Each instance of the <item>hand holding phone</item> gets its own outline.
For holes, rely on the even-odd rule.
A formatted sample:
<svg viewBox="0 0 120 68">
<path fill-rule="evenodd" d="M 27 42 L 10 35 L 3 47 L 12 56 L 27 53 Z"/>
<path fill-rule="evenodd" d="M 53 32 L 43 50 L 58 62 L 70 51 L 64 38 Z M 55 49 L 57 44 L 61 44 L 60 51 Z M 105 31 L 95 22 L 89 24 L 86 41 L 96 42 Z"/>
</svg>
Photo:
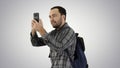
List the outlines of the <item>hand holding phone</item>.
<svg viewBox="0 0 120 68">
<path fill-rule="evenodd" d="M 33 13 L 33 16 L 36 21 L 39 22 L 39 13 L 37 12 L 38 13 Z"/>
</svg>

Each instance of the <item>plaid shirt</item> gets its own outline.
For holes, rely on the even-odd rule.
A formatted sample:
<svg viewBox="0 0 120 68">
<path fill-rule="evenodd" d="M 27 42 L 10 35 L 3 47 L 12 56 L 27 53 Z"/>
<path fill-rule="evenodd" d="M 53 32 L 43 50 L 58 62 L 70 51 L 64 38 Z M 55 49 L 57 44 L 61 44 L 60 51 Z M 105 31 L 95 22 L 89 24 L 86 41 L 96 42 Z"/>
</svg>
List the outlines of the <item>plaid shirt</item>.
<svg viewBox="0 0 120 68">
<path fill-rule="evenodd" d="M 50 48 L 50 52 L 49 57 L 51 58 L 51 62 L 52 64 L 51 68 L 72 68 L 71 64 L 69 60 L 69 58 L 65 51 L 63 50 L 67 49 L 69 53 L 71 58 L 74 58 L 73 54 L 74 56 L 74 54 L 76 42 L 76 37 L 74 32 L 73 29 L 70 28 L 66 22 L 63 27 L 59 30 L 56 29 L 50 32 L 51 33 L 47 33 L 40 39 L 42 39 L 42 43 L 43 42 L 49 46 Z M 35 44 L 34 41 L 32 41 L 33 45 Z M 38 42 L 40 41 L 37 42 L 39 46 L 39 44 Z"/>
</svg>

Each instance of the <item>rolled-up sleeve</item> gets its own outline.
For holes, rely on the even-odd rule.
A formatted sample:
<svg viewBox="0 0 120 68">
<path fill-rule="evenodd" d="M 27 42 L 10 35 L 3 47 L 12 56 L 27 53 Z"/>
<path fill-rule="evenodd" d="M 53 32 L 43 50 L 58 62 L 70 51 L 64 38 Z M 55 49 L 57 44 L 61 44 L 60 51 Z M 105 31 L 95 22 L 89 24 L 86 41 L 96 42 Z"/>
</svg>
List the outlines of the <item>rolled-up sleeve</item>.
<svg viewBox="0 0 120 68">
<path fill-rule="evenodd" d="M 31 42 L 33 46 L 45 46 L 45 44 L 42 37 L 38 37 L 36 33 L 35 34 L 33 37 L 31 32 L 30 34 L 31 38 Z"/>
</svg>

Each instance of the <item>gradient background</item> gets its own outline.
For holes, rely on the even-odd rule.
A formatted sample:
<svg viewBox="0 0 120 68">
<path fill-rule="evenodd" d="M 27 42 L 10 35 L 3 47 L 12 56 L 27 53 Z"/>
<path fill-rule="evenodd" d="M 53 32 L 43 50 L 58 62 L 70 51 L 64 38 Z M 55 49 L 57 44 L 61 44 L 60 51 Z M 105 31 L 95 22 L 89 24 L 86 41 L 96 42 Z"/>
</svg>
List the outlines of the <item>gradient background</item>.
<svg viewBox="0 0 120 68">
<path fill-rule="evenodd" d="M 49 52 L 49 48 L 47 46 L 43 47 L 33 47 L 31 44 L 30 40 L 30 36 L 29 34 L 31 30 L 31 21 L 33 17 L 33 12 L 40 12 L 40 16 L 44 23 L 43 24 L 45 28 L 48 32 L 52 30 L 54 30 L 53 29 L 49 21 L 49 11 L 51 7 L 58 5 L 65 7 L 67 11 L 67 21 L 70 26 L 77 32 L 79 33 L 79 35 L 83 37 L 85 42 L 86 47 L 86 51 L 85 53 L 87 57 L 89 65 L 89 68 L 120 68 L 120 18 L 120 0 L 70 0 L 25 0 L 0 0 L 0 68 L 50 68 L 51 65 L 50 60 L 48 57 Z"/>
</svg>

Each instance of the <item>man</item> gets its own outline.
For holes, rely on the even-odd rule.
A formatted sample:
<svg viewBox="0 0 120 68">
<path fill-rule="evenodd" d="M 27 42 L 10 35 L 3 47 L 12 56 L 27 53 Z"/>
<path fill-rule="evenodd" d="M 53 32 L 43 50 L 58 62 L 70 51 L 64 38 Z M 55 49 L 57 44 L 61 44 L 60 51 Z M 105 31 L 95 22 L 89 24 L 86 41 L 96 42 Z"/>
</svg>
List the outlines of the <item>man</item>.
<svg viewBox="0 0 120 68">
<path fill-rule="evenodd" d="M 74 54 L 76 42 L 76 37 L 75 33 L 71 27 L 66 23 L 66 11 L 63 7 L 59 6 L 54 6 L 56 7 L 52 7 L 50 11 L 49 16 L 51 24 L 55 30 L 53 30 L 49 33 L 47 33 L 43 26 L 42 21 L 40 18 L 39 23 L 35 20 L 32 20 L 32 26 L 31 37 L 31 41 L 34 47 L 35 46 L 41 46 L 46 45 L 50 47 L 50 52 L 49 56 L 51 60 L 52 65 L 51 68 L 72 68 L 69 58 L 65 50 L 67 49 L 69 53 L 71 58 L 74 59 Z M 36 33 L 37 30 L 40 33 L 41 37 L 38 37 Z"/>
</svg>

